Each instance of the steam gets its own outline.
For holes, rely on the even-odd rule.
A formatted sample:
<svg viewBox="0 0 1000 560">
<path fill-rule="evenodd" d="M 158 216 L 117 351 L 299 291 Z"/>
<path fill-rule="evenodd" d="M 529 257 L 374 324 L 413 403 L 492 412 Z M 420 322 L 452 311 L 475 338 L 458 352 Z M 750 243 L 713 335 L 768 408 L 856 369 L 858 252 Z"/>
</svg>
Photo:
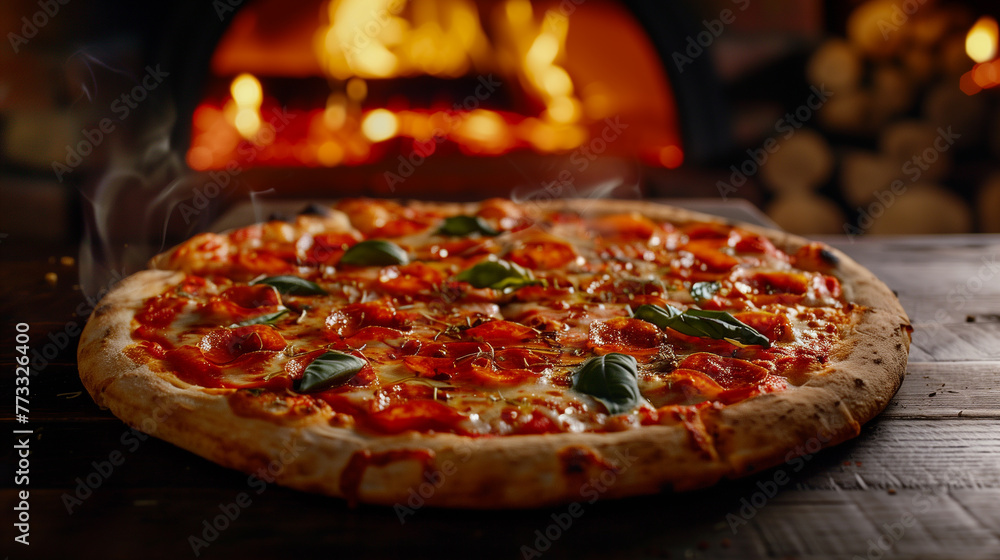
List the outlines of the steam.
<svg viewBox="0 0 1000 560">
<path fill-rule="evenodd" d="M 93 187 L 82 192 L 84 200 L 84 232 L 79 253 L 80 285 L 83 292 L 92 297 L 106 290 L 120 278 L 145 268 L 150 257 L 168 248 L 172 239 L 205 228 L 213 212 L 201 212 L 193 219 L 181 220 L 176 208 L 190 198 L 199 182 L 199 176 L 186 168 L 183 157 L 169 141 L 177 113 L 171 108 L 162 106 L 153 122 L 142 122 L 139 132 L 134 127 L 122 131 L 123 136 L 137 133 L 136 139 L 115 138 L 111 146 L 108 169 Z"/>
<path fill-rule="evenodd" d="M 606 156 L 597 161 L 589 162 L 585 164 L 572 165 L 573 159 L 563 160 L 564 165 L 556 165 L 561 168 L 554 176 L 544 180 L 531 181 L 516 188 L 511 193 L 511 199 L 518 204 L 530 204 L 565 198 L 583 199 L 591 202 L 584 205 L 583 212 L 589 211 L 592 206 L 596 207 L 601 200 L 613 198 L 642 198 L 640 183 L 641 169 L 638 162 Z"/>
</svg>

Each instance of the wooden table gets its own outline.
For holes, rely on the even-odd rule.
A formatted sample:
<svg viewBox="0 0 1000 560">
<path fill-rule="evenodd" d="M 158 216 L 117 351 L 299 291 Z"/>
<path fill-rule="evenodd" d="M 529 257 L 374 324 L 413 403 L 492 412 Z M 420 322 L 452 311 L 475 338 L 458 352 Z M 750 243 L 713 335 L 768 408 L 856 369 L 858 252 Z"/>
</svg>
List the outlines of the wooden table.
<svg viewBox="0 0 1000 560">
<path fill-rule="evenodd" d="M 76 268 L 45 259 L 73 253 L 65 247 L 20 252 L 6 240 L 0 250 L 5 299 L 0 313 L 4 443 L 0 518 L 3 534 L 2 554 L 9 557 L 136 558 L 193 558 L 190 535 L 206 541 L 199 555 L 220 558 L 281 557 L 304 554 L 317 557 L 538 558 L 522 546 L 535 548 L 542 558 L 839 558 L 997 559 L 1000 551 L 1000 236 L 827 239 L 870 268 L 898 293 L 916 328 L 906 381 L 885 412 L 852 441 L 756 476 L 699 492 L 584 504 L 584 514 L 565 529 L 553 524 L 567 508 L 498 512 L 418 510 L 401 524 L 393 509 L 364 506 L 351 510 L 341 501 L 275 487 L 250 486 L 246 475 L 225 469 L 154 438 L 143 440 L 108 413 L 97 408 L 79 383 L 74 359 L 76 338 L 31 381 L 30 423 L 17 425 L 12 416 L 14 325 L 28 322 L 33 349 L 57 343 L 84 320 L 72 314 L 85 299 L 74 289 Z M 13 543 L 12 525 L 18 499 L 13 484 L 16 458 L 9 434 L 22 426 L 35 430 L 30 443 L 30 547 Z M 204 524 L 224 510 L 239 513 L 220 534 L 203 534 Z M 46 284 L 44 273 L 57 272 L 57 286 Z M 787 475 L 790 482 L 779 486 L 768 482 Z"/>
</svg>

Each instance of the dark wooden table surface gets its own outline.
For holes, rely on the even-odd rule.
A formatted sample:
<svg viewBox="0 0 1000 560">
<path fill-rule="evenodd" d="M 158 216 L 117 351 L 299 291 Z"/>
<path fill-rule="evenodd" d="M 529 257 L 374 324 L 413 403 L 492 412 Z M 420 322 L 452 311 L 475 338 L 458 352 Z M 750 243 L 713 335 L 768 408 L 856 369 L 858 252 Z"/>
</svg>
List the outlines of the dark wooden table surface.
<svg viewBox="0 0 1000 560">
<path fill-rule="evenodd" d="M 854 558 L 1000 559 L 1000 235 L 935 238 L 827 239 L 877 273 L 898 295 L 916 327 L 906 381 L 883 415 L 865 426 L 857 439 L 745 480 L 728 482 L 706 491 L 584 504 L 584 514 L 563 529 L 555 523 L 567 509 L 488 512 L 418 509 L 402 523 L 390 507 L 348 507 L 341 501 L 271 486 L 250 485 L 245 474 L 224 469 L 162 441 L 137 434 L 91 401 L 78 380 L 75 359 L 76 334 L 90 305 L 76 288 L 76 266 L 59 261 L 71 248 L 18 247 L 12 238 L 1 243 L 3 298 L 0 313 L 0 385 L 4 401 L 0 430 L 4 435 L 0 499 L 1 555 L 7 557 L 193 558 L 192 536 L 202 539 L 196 556 L 223 558 L 289 557 L 582 558 Z M 30 324 L 31 349 L 40 355 L 31 383 L 29 422 L 20 425 L 13 416 L 15 324 Z M 15 486 L 15 429 L 30 429 L 29 547 L 14 542 L 19 488 Z M 205 525 L 227 510 L 233 519 L 220 532 L 205 531 Z M 44 275 L 57 273 L 54 286 Z"/>
</svg>

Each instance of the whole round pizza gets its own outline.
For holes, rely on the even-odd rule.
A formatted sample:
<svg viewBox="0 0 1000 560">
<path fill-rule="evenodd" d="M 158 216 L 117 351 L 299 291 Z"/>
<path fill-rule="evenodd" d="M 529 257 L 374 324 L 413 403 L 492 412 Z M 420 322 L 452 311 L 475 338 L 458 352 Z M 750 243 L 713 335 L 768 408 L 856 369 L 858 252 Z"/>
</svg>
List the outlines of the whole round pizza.
<svg viewBox="0 0 1000 560">
<path fill-rule="evenodd" d="M 268 475 L 280 484 L 366 503 L 402 504 L 417 492 L 427 504 L 456 507 L 527 507 L 589 499 L 591 494 L 614 497 L 698 488 L 758 471 L 858 435 L 861 425 L 883 410 L 904 377 L 911 328 L 893 293 L 867 270 L 834 249 L 777 231 L 736 224 L 650 202 L 573 200 L 521 203 L 498 199 L 465 204 L 350 199 L 328 206 L 312 205 L 293 220 L 272 221 L 220 233 L 203 233 L 154 258 L 149 269 L 127 278 L 100 303 L 87 324 L 78 351 L 81 379 L 95 401 L 129 424 L 228 467 Z"/>
</svg>

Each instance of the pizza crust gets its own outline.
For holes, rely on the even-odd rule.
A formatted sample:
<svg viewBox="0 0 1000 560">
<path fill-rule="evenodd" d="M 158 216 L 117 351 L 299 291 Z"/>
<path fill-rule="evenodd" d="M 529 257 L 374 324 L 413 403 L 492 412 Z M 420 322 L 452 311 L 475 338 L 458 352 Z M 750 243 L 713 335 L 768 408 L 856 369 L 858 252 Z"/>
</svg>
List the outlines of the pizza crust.
<svg viewBox="0 0 1000 560">
<path fill-rule="evenodd" d="M 450 434 L 413 433 L 373 437 L 329 425 L 316 415 L 291 420 L 238 417 L 227 398 L 235 390 L 198 388 L 134 362 L 123 353 L 133 342 L 130 332 L 132 319 L 145 300 L 183 281 L 184 273 L 159 270 L 142 271 L 126 279 L 99 303 L 82 333 L 78 354 L 81 379 L 94 400 L 130 425 L 218 463 L 291 487 L 369 503 L 406 505 L 417 494 L 421 503 L 450 507 L 485 508 L 533 507 L 565 502 L 699 488 L 761 470 L 859 435 L 860 427 L 884 408 L 904 378 L 910 330 L 907 317 L 891 291 L 868 271 L 838 251 L 830 250 L 840 260 L 832 273 L 851 291 L 850 300 L 867 309 L 856 314 L 847 336 L 835 350 L 825 370 L 802 385 L 786 391 L 761 395 L 723 408 L 706 408 L 696 420 L 608 433 L 573 433 L 474 438 Z M 652 203 L 603 200 L 533 202 L 545 208 L 606 213 L 638 212 L 660 220 L 723 222 L 706 215 Z M 803 238 L 745 224 L 731 224 L 764 235 L 790 254 L 809 242 Z M 468 212 L 473 205 L 414 203 L 440 209 Z"/>
</svg>

